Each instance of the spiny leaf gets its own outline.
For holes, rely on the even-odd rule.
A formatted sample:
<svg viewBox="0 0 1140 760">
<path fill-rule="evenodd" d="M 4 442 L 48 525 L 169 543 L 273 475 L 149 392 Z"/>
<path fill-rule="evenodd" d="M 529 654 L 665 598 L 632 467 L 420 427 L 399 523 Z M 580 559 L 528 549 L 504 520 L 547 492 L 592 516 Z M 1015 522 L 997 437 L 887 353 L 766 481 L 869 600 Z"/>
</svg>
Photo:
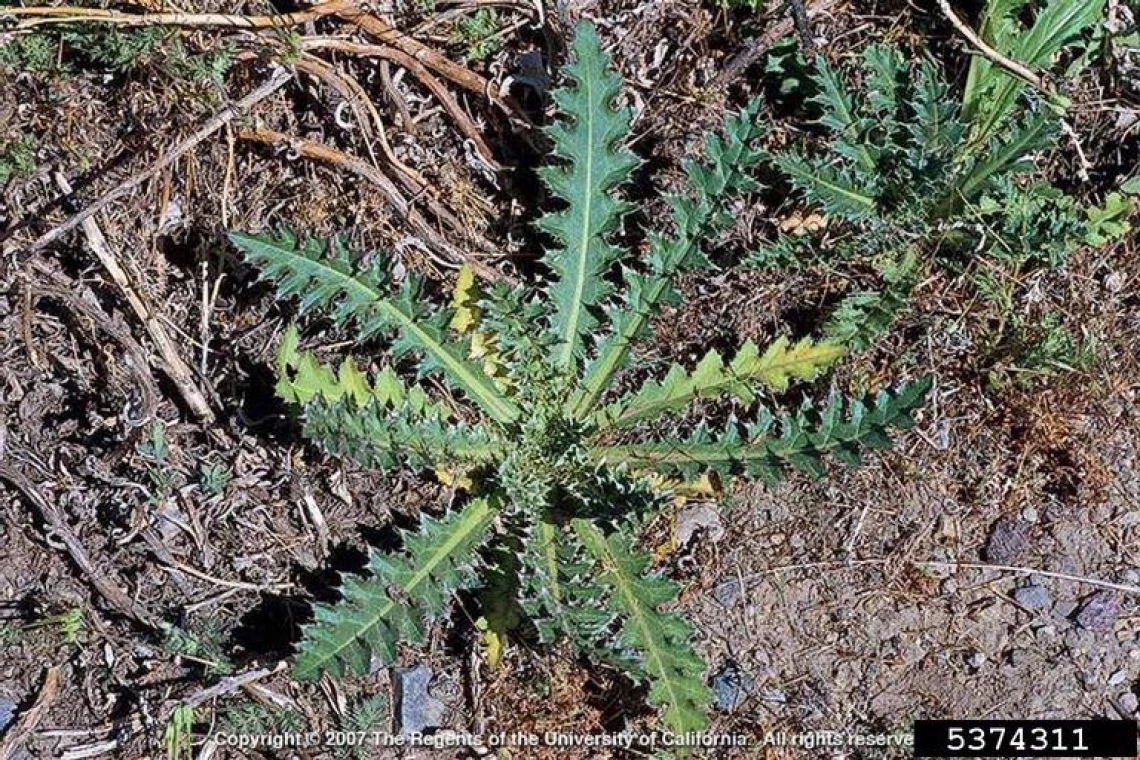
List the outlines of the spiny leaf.
<svg viewBox="0 0 1140 760">
<path fill-rule="evenodd" d="M 650 556 L 633 550 L 631 538 L 620 531 L 607 535 L 589 521 L 578 519 L 573 521 L 574 532 L 602 566 L 598 578 L 612 589 L 611 603 L 618 611 L 622 621 L 620 643 L 636 652 L 642 668 L 650 680 L 649 703 L 661 708 L 663 721 L 676 733 L 702 730 L 708 722 L 703 708 L 711 702 L 711 694 L 703 679 L 704 662 L 692 647 L 693 628 L 679 615 L 660 611 L 661 606 L 676 599 L 679 587 L 668 579 L 648 573 Z"/>
<path fill-rule="evenodd" d="M 787 468 L 792 467 L 818 478 L 826 474 L 823 458 L 829 454 L 849 466 L 861 465 L 860 448 L 882 449 L 891 447 L 888 429 L 909 429 L 914 423 L 911 413 L 918 407 L 932 383 L 929 377 L 901 385 L 895 392 L 882 391 L 871 402 L 834 400 L 819 413 L 808 403 L 795 415 L 786 415 L 777 420 L 767 413 L 743 431 L 733 422 L 723 434 L 715 435 L 702 426 L 687 442 L 653 442 L 596 447 L 594 453 L 612 464 L 623 463 L 632 468 L 654 470 L 664 473 L 676 472 L 690 478 L 710 469 L 727 475 L 742 472 L 776 482 Z"/>
<path fill-rule="evenodd" d="M 439 406 L 422 406 L 418 398 L 410 398 L 397 405 L 386 405 L 378 399 L 361 408 L 343 399 L 331 404 L 318 397 L 305 408 L 305 435 L 322 445 L 330 454 L 348 457 L 363 465 L 386 471 L 401 466 L 416 469 L 452 469 L 459 465 L 467 468 L 492 461 L 502 454 L 502 444 L 481 423 L 472 426 L 450 421 L 439 414 Z"/>
<path fill-rule="evenodd" d="M 1049 0 L 1036 14 L 1032 24 L 1027 30 L 1016 19 L 1027 3 L 1022 0 L 997 0 L 988 4 L 981 30 L 982 38 L 1000 52 L 1033 70 L 1047 70 L 1060 50 L 1080 39 L 1094 23 L 1103 17 L 1106 0 Z M 1026 87 L 1026 82 L 1011 75 L 980 54 L 976 54 L 972 60 L 962 104 L 962 117 L 972 123 L 971 142 L 979 153 L 1002 129 L 1005 122 L 1016 110 L 1018 97 Z"/>
<path fill-rule="evenodd" d="M 792 379 L 812 380 L 822 371 L 840 359 L 847 352 L 841 346 L 830 343 L 815 343 L 807 337 L 790 346 L 787 337 L 779 337 L 762 354 L 753 342 L 747 341 L 727 367 L 718 352 L 710 350 L 691 373 L 675 364 L 661 382 L 649 381 L 629 397 L 601 411 L 596 420 L 601 428 L 623 427 L 683 408 L 695 399 L 729 395 L 748 405 L 755 401 L 755 384 L 763 384 L 777 392 L 785 391 Z"/>
<path fill-rule="evenodd" d="M 702 249 L 706 241 L 731 225 L 732 218 L 725 210 L 728 199 L 757 187 L 748 172 L 760 162 L 763 153 L 753 145 L 762 130 L 757 118 L 761 102 L 757 99 L 741 112 L 727 117 L 723 138 L 712 134 L 706 141 L 704 162 L 686 161 L 683 165 L 692 195 L 674 195 L 669 198 L 675 230 L 671 236 L 656 234 L 650 236 L 649 274 L 643 274 L 629 270 L 624 271 L 625 290 L 624 305 L 614 312 L 612 330 L 603 340 L 595 358 L 588 367 L 580 391 L 568 400 L 567 409 L 575 418 L 585 418 L 608 388 L 618 370 L 626 366 L 632 344 L 647 334 L 649 321 L 663 305 L 679 300 L 672 283 L 679 272 L 711 266 Z"/>
<path fill-rule="evenodd" d="M 387 295 L 390 277 L 378 266 L 358 267 L 336 238 L 324 246 L 312 240 L 301 243 L 289 233 L 274 235 L 254 235 L 231 233 L 230 238 L 267 277 L 277 281 L 279 298 L 299 297 L 302 311 L 317 308 L 323 310 L 339 325 L 355 321 L 362 340 L 382 332 L 397 331 L 398 337 L 392 348 L 396 354 L 415 348 L 424 354 L 423 371 L 441 370 L 495 420 L 506 423 L 517 419 L 520 412 L 516 405 L 504 396 L 491 380 L 465 358 L 460 350 L 446 341 L 439 320 L 426 313 L 416 280 L 409 277 L 393 296 Z"/>
<path fill-rule="evenodd" d="M 554 361 L 564 371 L 575 368 L 584 350 L 584 340 L 600 323 L 593 311 L 612 291 L 603 276 L 620 255 L 620 250 L 606 241 L 627 209 L 625 204 L 611 196 L 614 189 L 628 178 L 638 159 L 619 144 L 629 135 L 630 112 L 612 105 L 621 88 L 621 78 L 613 72 L 592 24 L 579 24 L 572 46 L 573 60 L 564 73 L 573 80 L 573 86 L 554 91 L 553 100 L 573 122 L 559 122 L 548 129 L 556 155 L 568 162 L 563 165 L 545 167 L 540 174 L 552 193 L 569 204 L 566 209 L 542 217 L 540 227 L 558 240 L 558 247 L 548 251 L 544 260 L 557 277 L 548 290 L 554 309 L 550 325 L 557 338 Z"/>
<path fill-rule="evenodd" d="M 327 671 L 339 677 L 349 671 L 361 674 L 369 672 L 374 657 L 388 663 L 394 662 L 399 644 L 423 642 L 427 623 L 445 616 L 451 597 L 456 591 L 472 584 L 476 549 L 484 541 L 499 506 L 488 498 L 471 500 L 463 509 L 440 520 L 425 516 L 418 532 L 405 534 L 405 548 L 402 554 L 373 553 L 368 567 L 369 577 L 346 576 L 341 591 L 342 599 L 337 605 L 317 605 L 313 622 L 305 626 L 293 673 L 298 679 L 310 680 Z"/>
<path fill-rule="evenodd" d="M 319 361 L 312 352 L 298 350 L 299 337 L 296 325 L 291 325 L 284 334 L 277 353 L 278 379 L 275 390 L 281 400 L 306 406 L 319 399 L 332 405 L 346 398 L 359 408 L 375 401 L 381 408 L 395 408 L 407 404 L 412 412 L 441 419 L 449 417 L 451 412 L 447 406 L 433 403 L 419 386 L 407 387 L 390 367 L 385 367 L 374 375 L 372 380 L 357 368 L 351 357 L 345 359 L 337 370 Z"/>
</svg>

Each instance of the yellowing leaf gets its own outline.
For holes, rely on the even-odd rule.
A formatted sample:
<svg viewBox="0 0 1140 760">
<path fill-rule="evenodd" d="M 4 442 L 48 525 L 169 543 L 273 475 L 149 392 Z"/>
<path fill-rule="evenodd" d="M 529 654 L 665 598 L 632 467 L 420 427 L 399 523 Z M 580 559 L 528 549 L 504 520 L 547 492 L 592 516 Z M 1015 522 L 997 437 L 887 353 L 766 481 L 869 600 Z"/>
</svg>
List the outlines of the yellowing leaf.
<svg viewBox="0 0 1140 760">
<path fill-rule="evenodd" d="M 458 274 L 456 283 L 452 298 L 452 305 L 454 312 L 450 324 L 452 329 L 461 334 L 467 334 L 474 330 L 482 318 L 481 312 L 477 305 L 479 299 L 482 295 L 477 284 L 474 271 L 468 264 L 464 264 Z"/>
</svg>

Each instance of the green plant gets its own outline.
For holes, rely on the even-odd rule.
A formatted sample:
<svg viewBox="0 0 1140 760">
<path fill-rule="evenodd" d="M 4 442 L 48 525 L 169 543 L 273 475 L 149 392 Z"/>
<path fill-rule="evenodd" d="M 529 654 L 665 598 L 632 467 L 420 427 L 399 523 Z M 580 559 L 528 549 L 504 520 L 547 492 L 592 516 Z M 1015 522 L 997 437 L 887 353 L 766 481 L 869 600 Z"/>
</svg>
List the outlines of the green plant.
<svg viewBox="0 0 1140 760">
<path fill-rule="evenodd" d="M 87 629 L 85 616 L 81 608 L 69 608 L 62 612 L 44 617 L 38 621 L 24 625 L 23 630 L 29 630 L 41 628 L 49 629 L 58 635 L 68 645 L 78 645 Z"/>
<path fill-rule="evenodd" d="M 821 410 L 806 402 L 796 413 L 777 415 L 763 408 L 751 425 L 733 419 L 720 431 L 701 426 L 683 439 L 655 436 L 646 424 L 706 398 L 729 398 L 749 408 L 765 388 L 782 393 L 793 381 L 813 379 L 845 353 L 832 343 L 780 338 L 763 350 L 749 341 L 728 361 L 712 350 L 690 371 L 677 366 L 626 395 L 610 392 L 617 374 L 630 365 L 633 345 L 649 334 L 651 317 L 680 298 L 673 284 L 679 273 L 711 267 L 701 245 L 732 224 L 728 203 L 756 186 L 748 172 L 758 161 L 756 106 L 728 119 L 724 135 L 707 139 L 705 160 L 685 162 L 690 191 L 670 196 L 674 230 L 649 235 L 645 262 L 626 261 L 611 237 L 629 208 L 615 193 L 638 163 L 624 145 L 631 114 L 612 105 L 622 82 L 609 68 L 592 25 L 582 25 L 575 34 L 569 86 L 552 95 L 566 118 L 548 129 L 559 164 L 543 169 L 542 179 L 565 207 L 542 218 L 540 225 L 554 243 L 543 258 L 551 279 L 541 293 L 498 285 L 480 294 L 468 269 L 461 275 L 452 308 L 432 308 L 417 277 L 396 284 L 380 257 L 353 257 L 336 238 L 326 244 L 282 234 L 232 234 L 232 241 L 277 284 L 280 298 L 298 297 L 303 311 L 319 310 L 365 339 L 394 335 L 393 357 L 418 356 L 420 375 L 441 374 L 459 398 L 432 399 L 417 385 L 407 385 L 390 366 L 366 375 L 350 358 L 335 368 L 298 349 L 297 332 L 288 332 L 279 352 L 279 395 L 304 407 L 306 434 L 332 452 L 376 468 L 429 468 L 467 492 L 459 507 L 439 518 L 424 514 L 418 532 L 405 533 L 403 552 L 372 554 L 365 576 L 345 575 L 339 604 L 317 606 L 299 648 L 294 674 L 301 678 L 368 670 L 374 658 L 390 663 L 402 643 L 423 642 L 428 624 L 446 617 L 451 597 L 466 589 L 479 601 L 488 645 L 498 649 L 511 630 L 546 642 L 565 636 L 583 651 L 650 683 L 648 697 L 672 730 L 704 727 L 709 693 L 687 621 L 661 608 L 676 598 L 679 586 L 651 566 L 651 557 L 634 546 L 638 528 L 669 499 L 649 483 L 648 473 L 693 477 L 708 470 L 776 479 L 790 467 L 820 477 L 827 454 L 848 465 L 859 464 L 861 447 L 886 448 L 889 428 L 906 428 L 930 383 L 915 381 L 866 402 L 834 399 Z"/>
<path fill-rule="evenodd" d="M 356 737 L 370 737 L 381 730 L 389 716 L 389 703 L 384 695 L 373 695 L 353 702 L 349 707 L 342 721 L 343 730 Z M 357 743 L 337 747 L 334 754 L 338 757 L 351 757 L 355 760 L 369 760 L 375 751 L 373 743 L 365 740 Z"/>
<path fill-rule="evenodd" d="M 27 178 L 36 172 L 36 149 L 37 143 L 34 137 L 27 135 L 21 135 L 0 146 L 0 182 L 4 182 L 12 178 Z"/>
<path fill-rule="evenodd" d="M 502 41 L 500 35 L 502 26 L 497 10 L 484 7 L 461 19 L 458 23 L 456 29 L 457 40 L 467 45 L 467 51 L 464 55 L 464 59 L 469 62 L 482 60 L 493 56 L 502 49 Z"/>
<path fill-rule="evenodd" d="M 0 65 L 31 73 L 49 73 L 57 68 L 57 46 L 54 40 L 44 33 L 34 32 L 22 35 L 0 45 Z"/>
<path fill-rule="evenodd" d="M 219 732 L 235 735 L 259 735 L 300 733 L 304 728 L 305 723 L 303 715 L 293 710 L 283 709 L 274 709 L 258 703 L 247 700 L 227 707 L 220 712 L 217 725 Z"/>
<path fill-rule="evenodd" d="M 201 631 L 197 634 L 172 625 L 166 625 L 163 629 L 163 647 L 167 651 L 202 664 L 207 675 L 225 675 L 233 672 L 234 667 L 232 662 L 225 652 L 224 635 L 221 621 L 211 618 L 202 625 Z"/>
<path fill-rule="evenodd" d="M 192 742 L 193 726 L 195 719 L 194 709 L 191 705 L 179 704 L 173 709 L 165 727 L 163 735 L 163 745 L 167 760 L 179 760 L 192 757 Z"/>
<path fill-rule="evenodd" d="M 199 468 L 199 481 L 201 486 L 208 494 L 216 496 L 223 494 L 233 477 L 232 470 L 223 464 L 211 462 L 202 462 Z"/>
<path fill-rule="evenodd" d="M 155 491 L 151 498 L 156 502 L 160 502 L 169 496 L 179 481 L 179 476 L 176 470 L 171 467 L 168 461 L 170 450 L 165 435 L 165 427 L 161 421 L 155 420 L 150 427 L 150 438 L 136 447 L 136 451 L 143 457 L 149 461 L 145 466 L 145 471 Z"/>
<path fill-rule="evenodd" d="M 827 214 L 826 230 L 820 235 L 784 235 L 749 259 L 754 265 L 795 265 L 825 257 L 879 270 L 884 286 L 851 294 L 839 304 L 826 336 L 856 349 L 868 346 L 906 305 L 923 263 L 933 258 L 953 268 L 981 254 L 1004 262 L 1015 272 L 1032 265 L 1059 266 L 1079 244 L 1103 242 L 1126 231 L 1132 204 L 1114 193 L 1102 209 L 1086 209 L 1054 186 L 1028 179 L 1035 153 L 1052 145 L 1059 129 L 1056 111 L 1035 101 L 1016 80 L 993 68 L 975 74 L 967 98 L 957 103 L 938 66 L 929 57 L 912 64 L 895 46 L 873 44 L 863 50 L 861 64 L 836 71 L 821 57 L 816 60 L 810 103 L 819 109 L 818 126 L 827 136 L 824 150 L 808 153 L 795 148 L 772 152 L 768 158 L 807 202 Z M 1087 26 L 1091 11 L 1083 10 L 1066 35 L 1053 35 L 1037 44 L 1055 52 L 1076 28 Z M 1038 16 L 1038 23 L 1055 23 L 1056 1 Z M 847 84 L 861 82 L 857 96 Z"/>
<path fill-rule="evenodd" d="M 1103 17 L 1106 0 L 1047 0 L 1042 7 L 1034 10 L 1032 24 L 1023 24 L 1022 17 L 1037 3 L 1030 0 L 988 0 L 982 14 L 979 35 L 991 46 L 1032 70 L 1038 71 L 1052 68 L 1057 54 L 1067 47 L 1081 42 L 1085 34 Z M 1019 109 L 1018 101 L 1028 84 L 1009 73 L 982 55 L 974 55 L 962 97 L 961 112 L 963 120 L 971 125 L 972 148 L 985 146 Z M 1053 94 L 1050 98 L 1057 107 L 1064 108 L 1068 103 L 1062 98 Z"/>
</svg>

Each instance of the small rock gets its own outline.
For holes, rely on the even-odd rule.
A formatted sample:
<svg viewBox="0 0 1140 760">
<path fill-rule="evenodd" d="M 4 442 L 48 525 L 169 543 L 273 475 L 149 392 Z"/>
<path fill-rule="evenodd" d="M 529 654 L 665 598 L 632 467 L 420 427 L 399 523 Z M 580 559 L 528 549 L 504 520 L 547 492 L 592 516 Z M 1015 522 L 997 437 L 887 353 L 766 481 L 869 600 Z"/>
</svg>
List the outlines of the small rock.
<svg viewBox="0 0 1140 760">
<path fill-rule="evenodd" d="M 760 697 L 761 701 L 773 702 L 783 704 L 787 704 L 787 694 L 782 690 L 777 689 L 763 693 Z"/>
<path fill-rule="evenodd" d="M 1008 517 L 1002 517 L 993 525 L 983 553 L 985 560 L 992 563 L 1009 564 L 1015 562 L 1023 553 L 1029 545 L 1030 531 L 1031 524 L 1020 519 Z"/>
<path fill-rule="evenodd" d="M 1074 602 L 1068 601 L 1063 602 L 1059 601 L 1054 606 L 1053 610 L 1054 614 L 1061 618 L 1069 618 L 1076 610 L 1078 605 Z"/>
<path fill-rule="evenodd" d="M 428 728 L 438 727 L 441 723 L 446 709 L 444 704 L 430 694 L 428 688 L 433 676 L 431 668 L 424 663 L 412 668 L 398 668 L 395 672 L 395 687 L 396 697 L 399 704 L 400 732 L 405 736 L 421 733 Z"/>
<path fill-rule="evenodd" d="M 975 652 L 966 663 L 973 669 L 980 669 L 985 663 L 987 658 L 985 654 L 981 652 Z"/>
<path fill-rule="evenodd" d="M 1127 714 L 1134 714 L 1140 706 L 1140 700 L 1137 695 L 1131 692 L 1125 692 L 1117 698 L 1118 707 Z"/>
<path fill-rule="evenodd" d="M 948 596 L 956 594 L 959 588 L 958 582 L 955 578 L 951 577 L 944 580 L 941 584 L 941 593 Z"/>
<path fill-rule="evenodd" d="M 1034 631 L 1036 637 L 1039 641 L 1046 642 L 1051 640 L 1056 636 L 1057 630 L 1055 626 L 1051 625 L 1046 625 L 1039 628 Z"/>
<path fill-rule="evenodd" d="M 1129 568 L 1123 572 L 1122 577 L 1123 582 L 1134 585 L 1140 583 L 1140 570 L 1133 568 Z"/>
<path fill-rule="evenodd" d="M 1117 686 L 1123 683 L 1127 678 L 1127 673 L 1123 670 L 1117 670 L 1109 677 L 1108 684 L 1111 686 Z"/>
<path fill-rule="evenodd" d="M 1084 629 L 1098 633 L 1106 633 L 1111 631 L 1120 612 L 1119 602 L 1116 593 L 1108 590 L 1100 590 L 1089 596 L 1082 604 L 1076 615 L 1076 623 Z"/>
<path fill-rule="evenodd" d="M 696 504 L 682 510 L 677 514 L 676 523 L 677 545 L 682 548 L 689 544 L 698 530 L 703 530 L 711 541 L 715 543 L 724 537 L 725 531 L 719 513 L 713 504 Z"/>
<path fill-rule="evenodd" d="M 3 732 L 13 721 L 16 715 L 18 705 L 15 701 L 4 696 L 0 695 L 0 732 Z"/>
<path fill-rule="evenodd" d="M 754 678 L 740 669 L 735 662 L 729 660 L 712 678 L 711 685 L 715 695 L 717 708 L 726 712 L 733 711 L 742 705 L 747 699 L 755 684 Z"/>
<path fill-rule="evenodd" d="M 727 607 L 732 605 L 739 597 L 742 590 L 739 578 L 728 578 L 719 582 L 713 590 L 713 595 L 717 602 Z"/>
<path fill-rule="evenodd" d="M 1038 522 L 1039 518 L 1039 514 L 1037 509 L 1033 507 L 1027 507 L 1022 510 L 1021 516 L 1024 521 L 1032 524 Z"/>
<path fill-rule="evenodd" d="M 1028 585 L 1014 590 L 1013 595 L 1013 599 L 1020 605 L 1029 609 L 1044 609 L 1050 606 L 1051 602 L 1051 598 L 1047 590 L 1043 586 L 1035 585 Z"/>
</svg>

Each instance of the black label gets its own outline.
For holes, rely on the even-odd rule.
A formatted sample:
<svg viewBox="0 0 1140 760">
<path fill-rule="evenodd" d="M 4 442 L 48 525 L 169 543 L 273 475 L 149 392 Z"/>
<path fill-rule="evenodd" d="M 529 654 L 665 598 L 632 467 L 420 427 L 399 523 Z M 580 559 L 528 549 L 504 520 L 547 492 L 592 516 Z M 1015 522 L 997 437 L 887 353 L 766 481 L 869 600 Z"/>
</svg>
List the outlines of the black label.
<svg viewBox="0 0 1140 760">
<path fill-rule="evenodd" d="M 1137 758 L 1137 722 L 1130 720 L 1029 720 L 1024 721 L 974 720 L 922 720 L 914 722 L 914 757 L 988 757 L 995 758 L 1047 757 Z"/>
</svg>

